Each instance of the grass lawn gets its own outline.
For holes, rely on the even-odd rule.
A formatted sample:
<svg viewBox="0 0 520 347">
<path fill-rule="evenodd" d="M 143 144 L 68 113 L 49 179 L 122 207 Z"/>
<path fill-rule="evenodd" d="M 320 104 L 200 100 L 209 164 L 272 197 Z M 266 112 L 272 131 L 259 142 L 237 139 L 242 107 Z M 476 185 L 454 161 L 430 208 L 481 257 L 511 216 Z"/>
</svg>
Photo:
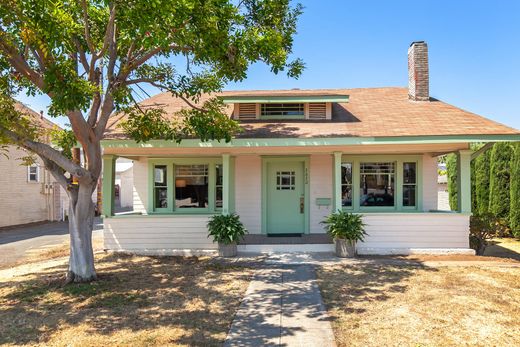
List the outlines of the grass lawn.
<svg viewBox="0 0 520 347">
<path fill-rule="evenodd" d="M 220 345 L 224 340 L 247 286 L 251 273 L 248 269 L 216 265 L 208 258 L 146 257 L 100 254 L 96 256 L 99 280 L 91 284 L 74 284 L 62 287 L 66 260 L 51 260 L 25 266 L 34 266 L 25 271 L 14 269 L 0 271 L 0 344 L 15 344 L 69 346 L 82 346 L 187 345 Z"/>
<path fill-rule="evenodd" d="M 333 320 L 333 326 L 338 346 L 451 346 L 455 345 L 508 346 L 520 346 L 520 267 L 482 266 L 448 266 L 428 267 L 421 262 L 409 260 L 407 265 L 390 265 L 375 261 L 371 263 L 354 265 L 346 264 L 326 266 L 318 269 L 318 277 L 325 303 Z"/>
</svg>

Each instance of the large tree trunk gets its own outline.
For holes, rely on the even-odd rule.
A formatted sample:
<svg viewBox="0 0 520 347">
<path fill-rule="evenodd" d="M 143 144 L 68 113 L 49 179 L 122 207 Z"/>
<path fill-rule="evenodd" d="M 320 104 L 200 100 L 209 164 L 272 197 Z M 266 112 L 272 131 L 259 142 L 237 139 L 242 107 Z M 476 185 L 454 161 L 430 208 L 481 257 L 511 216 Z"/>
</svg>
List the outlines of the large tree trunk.
<svg viewBox="0 0 520 347">
<path fill-rule="evenodd" d="M 78 190 L 70 192 L 69 221 L 70 245 L 70 252 L 69 267 L 67 275 L 67 282 L 88 282 L 96 279 L 96 274 L 94 264 L 94 259 L 92 243 L 92 234 L 94 218 L 94 204 L 92 200 L 92 195 L 96 186 L 95 182 L 90 183 L 80 183 Z"/>
</svg>

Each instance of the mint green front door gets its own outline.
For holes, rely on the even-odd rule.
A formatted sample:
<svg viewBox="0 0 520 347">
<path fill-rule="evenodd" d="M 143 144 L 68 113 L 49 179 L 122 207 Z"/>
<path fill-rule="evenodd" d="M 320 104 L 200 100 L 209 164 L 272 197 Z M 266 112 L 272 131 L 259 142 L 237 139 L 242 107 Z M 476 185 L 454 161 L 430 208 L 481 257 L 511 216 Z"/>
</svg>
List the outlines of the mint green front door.
<svg viewBox="0 0 520 347">
<path fill-rule="evenodd" d="M 305 232 L 304 177 L 304 161 L 289 161 L 284 161 L 268 162 L 266 172 L 267 178 L 265 182 L 267 186 L 266 193 L 266 227 L 267 234 L 284 234 L 293 233 L 302 234 Z"/>
</svg>

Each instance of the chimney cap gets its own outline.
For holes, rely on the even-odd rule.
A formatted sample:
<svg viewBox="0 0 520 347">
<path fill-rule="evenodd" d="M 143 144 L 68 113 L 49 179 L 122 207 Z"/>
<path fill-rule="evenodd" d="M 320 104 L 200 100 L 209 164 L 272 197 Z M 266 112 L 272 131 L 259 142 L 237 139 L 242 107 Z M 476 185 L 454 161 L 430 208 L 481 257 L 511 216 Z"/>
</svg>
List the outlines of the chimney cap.
<svg viewBox="0 0 520 347">
<path fill-rule="evenodd" d="M 424 41 L 413 41 L 410 45 L 410 47 L 417 44 L 426 45 L 427 45 L 426 41 L 422 40 Z"/>
</svg>

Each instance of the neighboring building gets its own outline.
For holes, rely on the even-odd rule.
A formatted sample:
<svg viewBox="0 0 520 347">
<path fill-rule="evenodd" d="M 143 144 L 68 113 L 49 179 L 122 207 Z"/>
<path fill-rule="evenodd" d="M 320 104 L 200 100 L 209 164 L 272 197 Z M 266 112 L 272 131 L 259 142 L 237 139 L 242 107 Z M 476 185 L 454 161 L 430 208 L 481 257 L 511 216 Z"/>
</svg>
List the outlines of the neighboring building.
<svg viewBox="0 0 520 347">
<path fill-rule="evenodd" d="M 438 199 L 438 209 L 442 211 L 449 211 L 451 210 L 449 202 L 448 182 L 447 171 L 447 167 L 445 163 L 438 163 L 438 172 L 439 172 L 437 181 Z"/>
<path fill-rule="evenodd" d="M 210 252 L 218 247 L 207 236 L 206 222 L 213 214 L 237 212 L 250 233 L 239 246 L 239 251 L 331 251 L 333 247 L 320 222 L 333 211 L 342 210 L 363 214 L 368 236 L 358 247 L 359 254 L 394 254 L 451 252 L 470 253 L 468 241 L 469 218 L 471 211 L 470 167 L 471 158 L 470 142 L 520 141 L 520 132 L 430 97 L 427 46 L 422 42 L 414 42 L 409 49 L 409 88 L 373 88 L 351 89 L 249 91 L 224 92 L 218 95 L 229 107 L 229 115 L 240 122 L 244 130 L 231 142 L 202 142 L 196 139 L 185 140 L 178 144 L 172 141 L 155 140 L 145 144 L 129 140 L 117 126 L 125 116 L 117 115 L 112 118 L 104 142 L 104 200 L 105 249 L 155 254 L 185 254 Z M 459 164 L 459 209 L 454 212 L 438 212 L 437 156 L 457 152 Z M 133 212 L 120 215 L 113 211 L 114 163 L 118 156 L 133 160 Z M 161 106 L 171 118 L 186 104 L 164 92 L 144 101 L 141 106 Z"/>
<path fill-rule="evenodd" d="M 29 155 L 27 151 L 9 145 L 7 156 L 0 155 L 0 212 L 0 227 L 46 221 L 60 220 L 64 218 L 64 210 L 68 207 L 67 196 L 45 168 L 42 162 L 38 157 L 34 165 L 28 166 L 23 165 L 20 159 Z M 16 108 L 30 117 L 45 130 L 54 129 L 56 125 L 22 104 L 17 103 Z M 48 143 L 50 139 L 48 135 L 44 135 L 43 141 Z"/>
</svg>

